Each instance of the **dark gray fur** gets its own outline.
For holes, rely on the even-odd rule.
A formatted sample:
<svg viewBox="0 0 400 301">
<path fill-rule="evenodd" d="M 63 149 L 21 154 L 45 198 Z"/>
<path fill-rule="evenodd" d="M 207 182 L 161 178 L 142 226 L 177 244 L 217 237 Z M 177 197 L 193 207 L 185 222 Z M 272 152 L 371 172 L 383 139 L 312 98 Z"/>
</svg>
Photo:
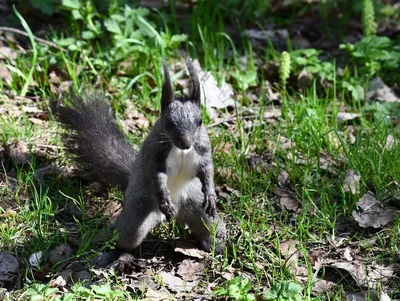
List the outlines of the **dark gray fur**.
<svg viewBox="0 0 400 301">
<path fill-rule="evenodd" d="M 172 89 L 168 70 L 164 62 L 164 80 L 161 103 L 161 114 L 138 152 L 133 149 L 117 126 L 109 105 L 105 98 L 97 95 L 80 97 L 74 97 L 70 100 L 71 106 L 62 106 L 55 102 L 53 106 L 53 111 L 60 122 L 73 131 L 72 137 L 71 151 L 77 155 L 77 161 L 81 164 L 92 179 L 110 185 L 120 185 L 124 190 L 124 207 L 114 226 L 119 232 L 118 248 L 130 250 L 137 247 L 142 241 L 150 230 L 160 223 L 173 217 L 183 226 L 187 226 L 199 238 L 204 249 L 210 250 L 212 246 L 212 239 L 209 229 L 216 225 L 216 235 L 217 251 L 222 250 L 221 242 L 226 238 L 226 227 L 215 209 L 216 198 L 213 179 L 214 175 L 211 146 L 206 129 L 202 124 L 200 102 L 200 85 L 191 61 L 186 59 L 187 66 L 191 80 L 191 94 L 181 99 L 177 99 Z M 167 182 L 166 160 L 173 146 L 183 149 L 188 149 L 193 146 L 198 158 L 197 176 L 194 180 L 187 197 L 182 197 L 172 204 Z"/>
</svg>

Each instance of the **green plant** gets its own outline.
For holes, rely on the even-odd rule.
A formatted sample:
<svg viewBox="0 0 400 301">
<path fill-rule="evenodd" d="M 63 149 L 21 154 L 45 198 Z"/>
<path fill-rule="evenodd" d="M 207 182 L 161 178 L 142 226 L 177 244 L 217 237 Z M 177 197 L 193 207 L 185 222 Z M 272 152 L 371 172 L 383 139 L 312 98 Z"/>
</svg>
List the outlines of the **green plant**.
<svg viewBox="0 0 400 301">
<path fill-rule="evenodd" d="M 294 301 L 300 301 L 305 300 L 301 297 L 301 293 L 302 289 L 300 285 L 291 281 L 282 281 L 284 282 L 279 282 L 274 284 L 271 288 L 264 291 L 264 297 L 268 300 L 285 301 L 283 300 Z"/>
<path fill-rule="evenodd" d="M 38 9 L 44 14 L 47 15 L 52 15 L 54 12 L 59 2 L 58 0 L 30 0 L 29 2 L 33 8 Z"/>
<path fill-rule="evenodd" d="M 286 87 L 286 82 L 290 75 L 291 67 L 291 60 L 290 56 L 288 52 L 284 51 L 285 52 L 282 52 L 280 59 L 279 72 L 280 78 L 284 87 L 285 89 Z"/>
<path fill-rule="evenodd" d="M 335 66 L 330 62 L 322 62 L 317 56 L 323 51 L 319 51 L 313 48 L 309 48 L 311 49 L 306 49 L 296 50 L 289 53 L 293 61 L 293 68 L 298 71 L 299 68 L 305 68 L 313 74 L 317 74 L 322 78 L 330 81 L 334 81 L 335 71 Z"/>
<path fill-rule="evenodd" d="M 256 300 L 255 295 L 249 292 L 252 288 L 252 282 L 248 279 L 243 279 L 239 277 L 235 277 L 227 282 L 224 286 L 219 286 L 214 289 L 214 294 L 217 296 L 226 296 L 234 300 L 243 301 L 249 301 Z"/>
<path fill-rule="evenodd" d="M 377 75 L 389 76 L 388 72 L 393 71 L 397 74 L 396 70 L 397 70 L 400 64 L 400 48 L 389 37 L 371 36 L 362 39 L 354 44 L 341 44 L 339 48 L 347 50 L 350 54 L 355 65 L 361 65 L 360 74 L 370 78 Z"/>
<path fill-rule="evenodd" d="M 362 23 L 363 21 L 364 35 L 367 36 L 372 36 L 376 35 L 377 23 L 376 25 L 375 18 L 375 13 L 373 4 L 372 0 L 364 0 L 363 7 L 363 18 Z"/>
</svg>

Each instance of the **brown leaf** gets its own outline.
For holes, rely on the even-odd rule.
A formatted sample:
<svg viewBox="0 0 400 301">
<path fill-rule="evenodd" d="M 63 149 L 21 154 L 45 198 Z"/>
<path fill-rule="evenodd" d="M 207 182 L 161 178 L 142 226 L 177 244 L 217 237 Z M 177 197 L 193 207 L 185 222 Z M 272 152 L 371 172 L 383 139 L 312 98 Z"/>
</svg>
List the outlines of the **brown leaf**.
<svg viewBox="0 0 400 301">
<path fill-rule="evenodd" d="M 163 292 L 159 290 L 153 290 L 152 288 L 148 288 L 146 292 L 146 300 L 156 301 L 173 300 L 175 299 L 171 296 L 171 295 L 166 292 Z"/>
<path fill-rule="evenodd" d="M 298 261 L 298 251 L 296 247 L 296 245 L 300 242 L 296 240 L 287 240 L 289 241 L 282 242 L 280 245 L 280 250 L 282 257 L 284 257 L 286 262 L 286 266 L 288 266 L 290 270 L 294 273 L 297 271 Z"/>
<path fill-rule="evenodd" d="M 204 263 L 196 262 L 190 259 L 184 259 L 180 264 L 177 273 L 179 275 L 186 281 L 193 281 L 198 279 L 204 275 Z"/>
<path fill-rule="evenodd" d="M 346 259 L 348 261 L 352 261 L 353 259 L 353 257 L 351 255 L 351 251 L 349 247 L 346 247 L 344 250 L 343 255 L 344 259 Z"/>
<path fill-rule="evenodd" d="M 356 175 L 354 170 L 352 169 L 351 169 L 346 172 L 346 175 L 343 183 L 344 191 L 347 193 L 357 194 L 358 193 L 360 188 L 360 184 L 361 176 Z"/>
<path fill-rule="evenodd" d="M 15 143 L 10 145 L 3 145 L 6 155 L 12 159 L 15 163 L 20 164 L 28 164 L 30 161 L 30 157 L 27 144 L 23 141 L 19 141 Z"/>
<path fill-rule="evenodd" d="M 12 218 L 16 217 L 17 214 L 16 211 L 13 210 L 9 208 L 10 209 L 7 209 L 5 213 L 4 212 L 3 217 L 8 218 L 8 217 Z"/>
<path fill-rule="evenodd" d="M 194 247 L 193 245 L 188 242 L 180 241 L 178 241 L 174 243 L 174 251 L 177 252 L 181 253 L 187 256 L 195 258 L 204 259 L 206 256 L 207 258 L 207 253 Z"/>
<path fill-rule="evenodd" d="M 352 277 L 360 286 L 375 287 L 379 283 L 384 283 L 388 281 L 394 275 L 394 271 L 392 266 L 384 266 L 376 264 L 372 265 L 366 265 L 363 261 L 357 260 L 353 260 L 352 262 L 331 260 L 328 264 L 329 266 L 334 267 L 338 269 L 346 270 Z"/>
<path fill-rule="evenodd" d="M 70 279 L 71 273 L 71 271 L 67 270 L 63 271 L 62 271 L 59 276 L 55 279 L 54 279 L 50 282 L 50 286 L 53 287 L 57 287 L 61 288 L 66 287 Z"/>
<path fill-rule="evenodd" d="M 362 116 L 362 114 L 358 113 L 339 112 L 338 112 L 337 118 L 337 122 L 340 123 L 348 121 L 352 121 Z"/>
<path fill-rule="evenodd" d="M 0 65 L 0 79 L 6 83 L 7 85 L 11 85 L 12 83 L 12 75 L 8 68 L 2 65 Z"/>
<path fill-rule="evenodd" d="M 290 197 L 283 197 L 281 198 L 280 199 L 280 205 L 282 209 L 285 209 L 291 211 L 297 211 L 297 210 L 299 207 L 299 203 L 297 200 L 297 199 Z"/>
<path fill-rule="evenodd" d="M 189 282 L 185 281 L 178 277 L 171 274 L 172 273 L 164 272 L 164 271 L 158 274 L 162 279 L 165 285 L 172 290 L 176 292 L 190 292 L 195 287 L 198 285 L 199 281 L 195 281 Z"/>
<path fill-rule="evenodd" d="M 394 210 L 387 208 L 383 208 L 379 202 L 374 196 L 369 193 L 363 195 L 357 203 L 357 207 L 362 210 L 359 212 L 353 210 L 352 215 L 359 225 L 361 227 L 368 228 L 366 227 L 380 228 L 385 226 L 393 221 Z"/>
<path fill-rule="evenodd" d="M 0 59 L 7 59 L 14 62 L 17 57 L 17 52 L 10 48 L 11 47 L 1 46 L 0 49 Z"/>
<path fill-rule="evenodd" d="M 372 99 L 376 100 L 380 102 L 395 102 L 399 103 L 400 102 L 400 98 L 396 96 L 396 95 L 392 89 L 390 88 L 389 88 L 379 77 L 374 79 L 370 82 L 371 86 L 367 94 L 367 99 Z"/>
</svg>

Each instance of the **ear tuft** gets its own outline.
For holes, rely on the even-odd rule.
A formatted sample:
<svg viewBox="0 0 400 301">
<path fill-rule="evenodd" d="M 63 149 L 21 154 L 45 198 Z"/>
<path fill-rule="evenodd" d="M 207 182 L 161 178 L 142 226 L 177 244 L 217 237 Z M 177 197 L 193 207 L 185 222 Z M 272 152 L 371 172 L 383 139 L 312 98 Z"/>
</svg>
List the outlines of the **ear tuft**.
<svg viewBox="0 0 400 301">
<path fill-rule="evenodd" d="M 173 93 L 170 77 L 168 68 L 165 61 L 162 62 L 163 65 L 164 77 L 164 82 L 162 88 L 161 107 L 161 108 L 162 113 L 175 98 L 174 91 Z"/>
<path fill-rule="evenodd" d="M 192 62 L 190 58 L 186 55 L 184 55 L 186 63 L 187 68 L 188 70 L 191 83 L 191 90 L 190 97 L 194 102 L 200 106 L 201 98 L 200 83 Z"/>
</svg>

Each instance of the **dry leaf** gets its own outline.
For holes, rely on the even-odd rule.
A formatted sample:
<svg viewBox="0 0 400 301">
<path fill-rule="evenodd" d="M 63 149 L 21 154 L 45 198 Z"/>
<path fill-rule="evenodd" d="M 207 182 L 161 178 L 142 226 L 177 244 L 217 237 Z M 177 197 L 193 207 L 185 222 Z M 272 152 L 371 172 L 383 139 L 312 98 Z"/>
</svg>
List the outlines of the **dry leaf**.
<svg viewBox="0 0 400 301">
<path fill-rule="evenodd" d="M 329 266 L 348 271 L 352 277 L 360 286 L 375 287 L 379 283 L 384 283 L 390 279 L 394 275 L 394 271 L 391 266 L 373 265 L 366 265 L 363 261 L 355 260 L 351 262 L 339 261 L 330 260 Z"/>
<path fill-rule="evenodd" d="M 199 79 L 200 83 L 201 97 L 201 101 L 206 107 L 210 114 L 208 115 L 216 117 L 212 109 L 224 109 L 230 107 L 235 107 L 237 104 L 233 98 L 234 94 L 233 87 L 225 82 L 223 82 L 219 88 L 218 83 L 213 76 L 211 72 L 204 72 L 201 67 L 197 59 L 192 62 L 198 74 Z"/>
<path fill-rule="evenodd" d="M 383 208 L 379 201 L 371 194 L 368 193 L 363 195 L 357 203 L 357 207 L 362 210 L 359 212 L 353 211 L 352 215 L 361 227 L 368 228 L 366 227 L 380 228 L 388 224 L 393 221 L 394 211 L 389 208 Z"/>
<path fill-rule="evenodd" d="M 179 275 L 186 281 L 193 281 L 198 279 L 203 276 L 204 276 L 204 263 L 196 262 L 190 259 L 184 259 L 180 264 L 177 273 Z"/>
<path fill-rule="evenodd" d="M 331 281 L 327 281 L 322 279 L 318 279 L 313 285 L 312 287 L 312 291 L 318 293 L 323 293 L 331 291 L 336 285 L 335 283 Z"/>
<path fill-rule="evenodd" d="M 161 290 L 156 291 L 151 288 L 148 288 L 146 292 L 146 300 L 156 301 L 173 300 L 175 299 L 169 294 L 165 292 L 159 291 Z"/>
<path fill-rule="evenodd" d="M 10 209 L 7 209 L 5 213 L 4 212 L 3 217 L 8 218 L 8 217 L 12 218 L 16 217 L 17 214 L 16 211 L 13 210 L 9 208 Z"/>
<path fill-rule="evenodd" d="M 339 112 L 338 112 L 337 121 L 339 123 L 341 123 L 347 121 L 351 121 L 362 116 L 362 114 L 358 113 Z"/>
<path fill-rule="evenodd" d="M 165 285 L 175 292 L 190 292 L 194 287 L 198 285 L 199 281 L 195 281 L 189 282 L 182 280 L 182 279 L 167 272 L 162 272 L 158 274 L 162 279 Z"/>
<path fill-rule="evenodd" d="M 381 301 L 391 301 L 391 299 L 387 293 L 383 291 L 381 291 L 380 300 Z"/>
<path fill-rule="evenodd" d="M 400 102 L 400 98 L 398 98 L 391 88 L 389 88 L 379 77 L 374 79 L 370 82 L 371 86 L 367 94 L 367 99 L 369 100 L 371 99 L 376 100 L 380 102 Z"/>
<path fill-rule="evenodd" d="M 38 252 L 31 254 L 30 259 L 29 257 L 29 261 L 30 265 L 34 267 L 38 266 L 41 261 L 43 256 L 43 252 L 42 251 L 38 251 Z"/>
<path fill-rule="evenodd" d="M 286 262 L 286 266 L 288 266 L 290 270 L 294 273 L 297 271 L 298 261 L 298 251 L 296 247 L 296 245 L 300 242 L 296 240 L 287 240 L 289 241 L 282 242 L 280 245 L 280 250 L 282 257 L 284 257 Z"/>
<path fill-rule="evenodd" d="M 10 145 L 3 145 L 6 155 L 12 159 L 15 163 L 20 164 L 28 164 L 30 161 L 30 157 L 27 144 L 25 142 L 19 141 L 15 143 Z"/>
<path fill-rule="evenodd" d="M 193 245 L 188 242 L 180 241 L 178 241 L 174 243 L 174 251 L 177 252 L 181 253 L 187 256 L 195 258 L 204 259 L 206 256 L 207 258 L 207 253 L 194 247 Z"/>
<path fill-rule="evenodd" d="M 346 175 L 343 183 L 344 191 L 347 193 L 351 192 L 352 194 L 356 194 L 358 193 L 360 188 L 360 184 L 361 176 L 356 175 L 354 170 L 352 169 L 351 169 L 346 172 Z"/>
<path fill-rule="evenodd" d="M 69 280 L 70 280 L 71 272 L 70 270 L 64 270 L 66 271 L 62 271 L 58 277 L 50 282 L 50 286 L 53 287 L 57 287 L 61 288 L 66 286 L 67 285 Z"/>
<path fill-rule="evenodd" d="M 351 251 L 349 247 L 346 247 L 344 250 L 343 257 L 348 261 L 352 261 L 353 259 L 353 257 L 351 255 Z"/>
<path fill-rule="evenodd" d="M 12 75 L 8 68 L 2 65 L 0 65 L 0 79 L 6 83 L 7 85 L 11 85 L 12 83 Z"/>
<path fill-rule="evenodd" d="M 280 199 L 280 205 L 282 209 L 285 209 L 291 211 L 297 211 L 297 210 L 299 207 L 299 203 L 297 200 L 297 199 L 290 197 L 283 197 L 281 198 Z"/>
</svg>

